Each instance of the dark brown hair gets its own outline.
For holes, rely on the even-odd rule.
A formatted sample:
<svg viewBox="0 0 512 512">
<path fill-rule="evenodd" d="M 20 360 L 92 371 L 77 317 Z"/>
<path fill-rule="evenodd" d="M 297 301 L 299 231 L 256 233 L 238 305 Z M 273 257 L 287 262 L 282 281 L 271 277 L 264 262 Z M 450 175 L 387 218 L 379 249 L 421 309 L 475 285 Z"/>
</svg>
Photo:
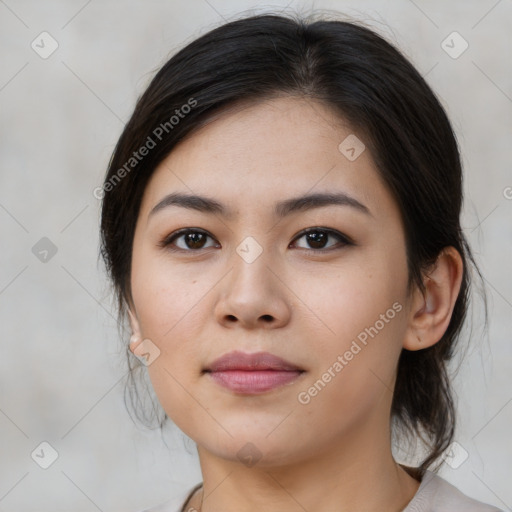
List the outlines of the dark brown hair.
<svg viewBox="0 0 512 512">
<path fill-rule="evenodd" d="M 430 348 L 418 351 L 401 350 L 391 413 L 394 430 L 419 436 L 427 444 L 427 454 L 419 468 L 420 475 L 437 460 L 453 439 L 455 420 L 454 406 L 446 364 L 452 356 L 466 314 L 470 288 L 470 262 L 478 272 L 460 225 L 462 197 L 462 172 L 457 142 L 444 109 L 421 75 L 397 49 L 373 31 L 358 24 L 346 21 L 305 19 L 273 15 L 260 15 L 237 20 L 218 27 L 187 45 L 163 65 L 139 100 L 115 148 L 104 183 L 101 226 L 102 244 L 101 251 L 116 292 L 121 320 L 131 299 L 130 272 L 133 236 L 142 196 L 149 178 L 157 166 L 184 137 L 191 134 L 214 114 L 237 102 L 254 102 L 280 95 L 305 96 L 324 103 L 345 119 L 364 140 L 383 179 L 400 208 L 405 230 L 410 290 L 414 284 L 424 292 L 423 277 L 445 247 L 452 246 L 460 253 L 464 264 L 462 283 L 450 323 L 442 339 Z M 130 375 L 142 366 L 127 348 Z M 127 388 L 131 398 L 143 405 L 132 388 Z M 140 148 L 152 146 L 140 158 Z"/>
</svg>

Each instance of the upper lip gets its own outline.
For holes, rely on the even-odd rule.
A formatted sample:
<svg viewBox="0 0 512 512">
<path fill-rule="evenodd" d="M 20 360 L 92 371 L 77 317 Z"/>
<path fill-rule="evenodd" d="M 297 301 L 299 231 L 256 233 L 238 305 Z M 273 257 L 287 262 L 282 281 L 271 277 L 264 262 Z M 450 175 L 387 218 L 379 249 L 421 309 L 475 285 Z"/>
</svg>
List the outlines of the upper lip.
<svg viewBox="0 0 512 512">
<path fill-rule="evenodd" d="M 250 371 L 263 370 L 286 371 L 303 371 L 301 368 L 279 357 L 267 352 L 250 353 L 246 353 L 239 351 L 234 351 L 225 354 L 212 362 L 205 370 L 207 372 L 216 372 L 233 370 Z"/>
</svg>

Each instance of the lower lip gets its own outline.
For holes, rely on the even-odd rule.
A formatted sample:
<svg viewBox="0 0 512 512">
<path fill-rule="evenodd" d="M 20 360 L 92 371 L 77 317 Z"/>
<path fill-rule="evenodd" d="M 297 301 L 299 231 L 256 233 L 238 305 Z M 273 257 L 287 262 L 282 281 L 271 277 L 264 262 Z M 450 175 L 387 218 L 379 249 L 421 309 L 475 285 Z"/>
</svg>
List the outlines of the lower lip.
<svg viewBox="0 0 512 512">
<path fill-rule="evenodd" d="M 264 392 L 292 382 L 300 376 L 302 372 L 298 371 L 259 370 L 254 371 L 232 370 L 227 371 L 221 371 L 208 373 L 213 379 L 222 386 L 236 392 L 246 394 L 255 394 Z"/>
</svg>

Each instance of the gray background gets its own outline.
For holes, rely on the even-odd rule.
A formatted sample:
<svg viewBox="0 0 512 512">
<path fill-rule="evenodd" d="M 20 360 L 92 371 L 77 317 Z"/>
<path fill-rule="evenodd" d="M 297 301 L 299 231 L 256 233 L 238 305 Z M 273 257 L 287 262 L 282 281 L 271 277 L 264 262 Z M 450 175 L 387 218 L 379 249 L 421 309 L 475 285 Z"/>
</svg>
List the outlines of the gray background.
<svg viewBox="0 0 512 512">
<path fill-rule="evenodd" d="M 512 241 L 511 115 L 512 111 L 511 54 L 512 1 L 508 0 L 456 1 L 365 1 L 273 2 L 203 0 L 173 1 L 46 1 L 0 0 L 0 162 L 0 324 L 1 328 L 0 391 L 0 511 L 136 511 L 164 500 L 201 479 L 193 443 L 172 427 L 165 431 L 166 446 L 158 433 L 134 425 L 123 405 L 124 357 L 115 322 L 108 287 L 98 257 L 99 202 L 92 193 L 101 183 L 111 151 L 137 99 L 158 67 L 180 47 L 211 28 L 250 8 L 254 12 L 287 8 L 306 13 L 313 7 L 335 9 L 369 24 L 402 48 L 436 91 L 452 120 L 461 145 L 466 175 L 466 200 L 463 224 L 484 274 L 490 305 L 489 331 L 482 331 L 482 301 L 475 302 L 473 339 L 455 381 L 461 421 L 456 440 L 469 455 L 461 464 L 461 449 L 443 465 L 441 475 L 470 495 L 511 511 L 512 411 L 511 362 L 512 283 L 510 265 Z M 42 469 L 30 455 L 45 440 L 60 455 L 48 469 Z M 441 43 L 456 30 L 470 46 L 456 59 L 447 54 Z M 44 60 L 30 45 L 34 40 L 40 53 L 51 48 L 48 36 L 38 36 L 45 30 L 59 43 L 55 52 Z M 57 247 L 57 254 L 44 253 L 45 236 Z M 463 41 L 451 38 L 446 43 L 460 51 Z M 38 449 L 39 461 L 50 456 L 49 448 Z"/>
</svg>

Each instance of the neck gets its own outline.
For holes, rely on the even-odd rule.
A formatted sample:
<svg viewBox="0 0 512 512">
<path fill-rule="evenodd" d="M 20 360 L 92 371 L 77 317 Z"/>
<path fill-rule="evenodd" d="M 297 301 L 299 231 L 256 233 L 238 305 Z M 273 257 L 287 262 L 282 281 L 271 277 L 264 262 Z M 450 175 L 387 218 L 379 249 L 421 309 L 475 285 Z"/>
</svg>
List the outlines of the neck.
<svg viewBox="0 0 512 512">
<path fill-rule="evenodd" d="M 377 435 L 359 431 L 343 436 L 343 441 L 334 446 L 330 446 L 323 452 L 317 452 L 299 462 L 248 467 L 239 462 L 220 458 L 200 447 L 198 449 L 203 479 L 203 486 L 188 504 L 201 512 L 211 512 L 221 510 L 225 512 L 243 511 L 252 512 L 263 510 L 271 512 L 295 512 L 309 510 L 324 512 L 335 510 L 345 512 L 356 510 L 397 512 L 404 509 L 418 489 L 419 483 L 394 461 L 390 447 L 389 430 Z"/>
</svg>

